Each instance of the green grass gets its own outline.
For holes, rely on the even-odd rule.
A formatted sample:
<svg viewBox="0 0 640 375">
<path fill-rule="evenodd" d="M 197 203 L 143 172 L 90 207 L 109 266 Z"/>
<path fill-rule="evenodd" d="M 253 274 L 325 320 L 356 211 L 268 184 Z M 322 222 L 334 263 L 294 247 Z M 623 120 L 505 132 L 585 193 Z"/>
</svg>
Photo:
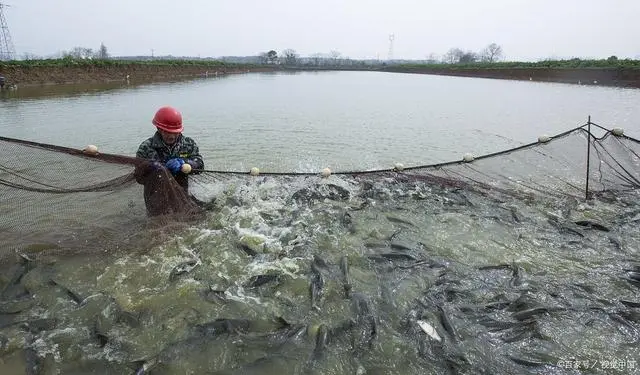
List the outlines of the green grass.
<svg viewBox="0 0 640 375">
<path fill-rule="evenodd" d="M 367 69 L 398 70 L 441 69 L 451 70 L 474 69 L 542 69 L 550 68 L 559 69 L 587 69 L 591 68 L 606 69 L 640 69 L 640 60 L 612 58 L 597 60 L 570 59 L 566 60 L 546 60 L 538 62 L 498 62 L 492 63 L 482 62 L 459 64 L 445 64 L 441 63 L 429 64 L 424 63 L 408 64 L 397 64 L 386 66 L 368 66 Z M 221 68 L 252 68 L 267 67 L 267 65 L 229 63 L 217 60 L 162 59 L 148 60 L 88 59 L 77 59 L 69 57 L 58 59 L 17 60 L 0 62 L 0 69 L 12 67 L 87 67 L 146 66 L 173 66 L 177 67 L 194 66 Z M 329 65 L 325 68 L 332 69 Z"/>
<path fill-rule="evenodd" d="M 67 58 L 55 59 L 14 60 L 0 62 L 0 68 L 17 67 L 25 68 L 34 67 L 106 67 L 129 66 L 135 65 L 142 66 L 174 66 L 178 67 L 191 66 L 211 67 L 222 68 L 239 68 L 260 67 L 260 65 L 250 64 L 241 64 L 227 63 L 217 60 L 189 60 L 181 59 L 133 60 L 101 59 L 78 59 L 66 57 Z"/>
<path fill-rule="evenodd" d="M 388 66 L 386 69 L 525 69 L 547 68 L 562 69 L 577 69 L 600 68 L 614 69 L 623 68 L 640 69 L 640 60 L 622 59 L 611 59 L 593 60 L 572 59 L 568 60 L 548 60 L 537 62 L 499 62 L 491 63 L 483 62 L 460 64 L 404 64 Z"/>
</svg>

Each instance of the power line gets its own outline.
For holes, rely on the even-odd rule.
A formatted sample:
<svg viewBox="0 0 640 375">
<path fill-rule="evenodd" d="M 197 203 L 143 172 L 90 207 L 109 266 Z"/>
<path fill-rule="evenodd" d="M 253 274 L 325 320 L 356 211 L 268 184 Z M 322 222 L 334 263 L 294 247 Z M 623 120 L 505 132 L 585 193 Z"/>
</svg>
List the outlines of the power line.
<svg viewBox="0 0 640 375">
<path fill-rule="evenodd" d="M 0 2 L 0 60 L 4 61 L 9 60 L 15 60 L 15 49 L 11 37 L 4 13 L 4 8 L 9 6 Z"/>
</svg>

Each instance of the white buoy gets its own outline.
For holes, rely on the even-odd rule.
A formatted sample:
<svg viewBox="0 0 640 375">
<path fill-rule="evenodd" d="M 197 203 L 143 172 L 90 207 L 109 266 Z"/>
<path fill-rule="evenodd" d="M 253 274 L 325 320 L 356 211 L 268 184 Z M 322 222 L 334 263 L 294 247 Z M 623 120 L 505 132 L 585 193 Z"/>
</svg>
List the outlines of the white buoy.
<svg viewBox="0 0 640 375">
<path fill-rule="evenodd" d="M 325 178 L 328 178 L 331 174 L 331 170 L 328 168 L 324 168 L 321 172 L 321 176 Z"/>
<path fill-rule="evenodd" d="M 250 170 L 250 175 L 255 176 L 259 175 L 260 171 L 259 172 L 259 168 L 255 167 L 252 167 Z"/>
<path fill-rule="evenodd" d="M 404 167 L 402 163 L 396 163 L 394 167 L 394 170 L 399 171 L 405 170 L 404 169 Z"/>
<path fill-rule="evenodd" d="M 182 173 L 187 174 L 189 174 L 192 170 L 191 164 L 185 163 L 181 166 L 181 169 Z"/>
<path fill-rule="evenodd" d="M 90 155 L 96 155 L 98 154 L 98 150 L 97 146 L 90 144 L 91 145 L 87 145 L 83 150 L 84 153 Z"/>
<path fill-rule="evenodd" d="M 466 162 L 471 162 L 475 159 L 473 155 L 470 153 L 465 153 L 463 157 L 463 160 Z"/>
<path fill-rule="evenodd" d="M 551 137 L 545 134 L 538 136 L 538 142 L 543 143 L 549 142 L 551 139 Z"/>
<path fill-rule="evenodd" d="M 617 128 L 613 128 L 611 132 L 612 132 L 613 135 L 617 136 L 621 136 L 625 133 L 624 132 L 623 128 L 615 127 Z"/>
</svg>

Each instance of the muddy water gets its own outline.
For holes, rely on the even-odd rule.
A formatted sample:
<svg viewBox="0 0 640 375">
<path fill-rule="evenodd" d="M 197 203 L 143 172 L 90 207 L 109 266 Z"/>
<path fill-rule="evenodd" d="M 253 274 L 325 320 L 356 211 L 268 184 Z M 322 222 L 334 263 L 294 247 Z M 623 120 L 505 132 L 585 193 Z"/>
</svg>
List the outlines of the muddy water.
<svg viewBox="0 0 640 375">
<path fill-rule="evenodd" d="M 356 177 L 332 175 L 328 180 L 313 176 L 225 177 L 197 187 L 198 196 L 210 203 L 207 217 L 198 223 L 162 229 L 138 223 L 122 236 L 128 245 L 113 249 L 98 239 L 84 242 L 91 255 L 63 256 L 64 250 L 43 257 L 36 245 L 4 266 L 0 275 L 0 374 L 44 373 L 49 374 L 120 373 L 321 374 L 632 373 L 637 370 L 639 330 L 638 193 L 606 194 L 588 202 L 573 197 L 522 199 L 495 191 L 483 192 L 378 176 Z M 564 130 L 575 120 L 557 120 L 608 99 L 613 101 L 599 115 L 632 131 L 634 91 L 592 88 L 580 91 L 558 85 L 479 81 L 410 76 L 412 81 L 364 73 L 289 75 L 261 75 L 135 88 L 78 96 L 2 101 L 3 135 L 74 146 L 98 138 L 105 149 L 130 154 L 148 131 L 148 112 L 160 102 L 176 100 L 193 113 L 194 132 L 212 169 L 244 170 L 253 165 L 275 170 L 316 171 L 325 166 L 364 169 L 388 165 L 411 154 L 411 160 L 448 160 L 472 148 L 478 153 L 529 140 L 543 131 Z M 507 89 L 519 90 L 521 100 L 477 103 L 472 100 L 488 90 Z M 525 100 L 532 97 L 554 110 L 543 114 Z M 555 121 L 531 122 L 526 112 L 544 116 L 558 115 Z M 422 133 L 424 118 L 439 118 L 439 124 Z M 283 100 L 294 92 L 305 98 L 295 105 Z M 347 77 L 338 91 L 329 77 Z M 130 204 L 116 193 L 114 206 Z M 434 102 L 445 93 L 450 94 L 448 104 Z M 456 91 L 466 100 L 454 106 Z M 123 215 L 120 224 L 139 219 Z M 550 105 L 568 96 L 562 107 Z M 414 96 L 397 98 L 412 89 Z"/>
<path fill-rule="evenodd" d="M 387 168 L 398 162 L 408 165 L 421 165 L 460 159 L 464 153 L 483 154 L 536 141 L 540 134 L 555 134 L 585 123 L 588 117 L 608 128 L 623 127 L 629 135 L 640 136 L 639 117 L 640 90 L 530 82 L 371 72 L 286 73 L 245 74 L 178 82 L 137 85 L 43 88 L 39 97 L 36 89 L 27 88 L 4 92 L 0 101 L 0 135 L 79 148 L 95 143 L 103 152 L 134 155 L 139 144 L 153 133 L 151 119 L 158 106 L 171 104 L 182 110 L 185 122 L 185 134 L 196 139 L 210 168 L 217 170 L 248 170 L 254 165 L 264 171 L 289 172 L 314 172 L 326 167 L 342 171 Z"/>
<path fill-rule="evenodd" d="M 19 263 L 3 274 L 3 365 L 6 371 L 37 365 L 48 373 L 84 373 L 88 371 L 127 373 L 146 368 L 149 373 L 352 373 L 401 374 L 448 373 L 521 373 L 533 370 L 548 373 L 580 373 L 567 367 L 568 361 L 638 360 L 638 276 L 637 251 L 640 235 L 630 218 L 638 214 L 636 194 L 598 199 L 585 203 L 573 198 L 524 202 L 509 196 L 438 187 L 417 182 L 395 183 L 334 176 L 329 179 L 281 177 L 231 179 L 208 192 L 213 205 L 205 222 L 172 231 L 168 239 L 148 250 L 87 257 L 51 257 Z M 575 224 L 584 221 L 606 223 L 606 229 Z"/>
</svg>

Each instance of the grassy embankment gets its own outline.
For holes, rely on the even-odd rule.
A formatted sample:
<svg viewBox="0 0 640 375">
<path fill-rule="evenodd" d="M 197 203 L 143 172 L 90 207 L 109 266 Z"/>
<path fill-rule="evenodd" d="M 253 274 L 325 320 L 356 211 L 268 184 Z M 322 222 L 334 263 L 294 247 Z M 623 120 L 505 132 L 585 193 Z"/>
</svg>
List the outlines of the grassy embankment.
<svg viewBox="0 0 640 375">
<path fill-rule="evenodd" d="M 169 80 L 193 77 L 262 71 L 287 70 L 366 70 L 489 78 L 589 84 L 640 88 L 640 60 L 619 59 L 587 60 L 576 59 L 564 60 L 550 60 L 538 62 L 509 62 L 454 64 L 412 64 L 372 65 L 356 64 L 336 66 L 328 65 L 283 66 L 252 64 L 235 64 L 212 60 L 168 60 L 164 59 L 150 60 L 87 60 L 64 58 L 59 59 L 0 62 L 0 74 L 6 78 L 7 84 L 30 85 L 72 83 L 99 83 L 123 81 L 139 82 L 159 80 Z"/>
<path fill-rule="evenodd" d="M 32 85 L 55 84 L 88 83 L 101 83 L 121 81 L 141 82 L 145 81 L 168 80 L 204 76 L 212 76 L 239 73 L 244 73 L 248 71 L 269 71 L 274 69 L 266 66 L 247 64 L 230 64 L 219 61 L 211 60 L 121 60 L 110 59 L 104 60 L 95 59 L 91 60 L 81 59 L 65 58 L 61 59 L 27 60 L 0 62 L 0 75 L 4 76 L 8 85 Z"/>
<path fill-rule="evenodd" d="M 550 60 L 538 62 L 508 62 L 486 63 L 452 64 L 407 64 L 387 66 L 381 69 L 388 72 L 414 73 L 459 76 L 504 79 L 524 80 L 584 84 L 592 84 L 623 87 L 631 87 L 640 88 L 640 60 L 620 59 L 608 59 L 600 60 L 583 60 L 579 59 L 563 60 Z"/>
</svg>

